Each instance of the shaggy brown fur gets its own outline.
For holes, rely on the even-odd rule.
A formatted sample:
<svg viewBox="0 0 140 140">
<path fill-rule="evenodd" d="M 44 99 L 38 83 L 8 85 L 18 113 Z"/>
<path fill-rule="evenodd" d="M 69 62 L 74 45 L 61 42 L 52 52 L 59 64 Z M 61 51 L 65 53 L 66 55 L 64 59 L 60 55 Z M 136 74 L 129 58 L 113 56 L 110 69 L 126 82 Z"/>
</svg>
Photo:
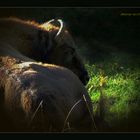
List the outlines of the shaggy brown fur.
<svg viewBox="0 0 140 140">
<path fill-rule="evenodd" d="M 72 72 L 66 68 L 50 64 L 46 64 L 34 62 L 26 62 L 10 57 L 1 57 L 0 62 L 1 67 L 0 68 L 1 76 L 0 74 L 1 82 L 1 87 L 4 92 L 4 104 L 7 115 L 10 121 L 13 126 L 7 126 L 7 129 L 12 128 L 8 131 L 40 131 L 51 132 L 55 131 L 59 132 L 64 131 L 72 131 L 76 132 L 87 131 L 91 131 L 92 129 L 93 119 L 92 121 L 93 110 L 90 98 L 85 88 L 76 75 Z"/>
<path fill-rule="evenodd" d="M 66 67 L 73 71 L 79 78 L 83 83 L 84 84 L 86 84 L 89 79 L 88 74 L 81 59 L 76 50 L 74 41 L 64 25 L 63 29 L 60 34 L 56 37 L 60 25 L 58 23 L 54 25 L 52 24 L 39 24 L 35 22 L 26 21 L 14 18 L 6 18 L 4 19 L 0 19 L 0 56 L 7 56 L 7 55 L 11 56 L 15 58 L 18 58 L 24 61 L 39 61 L 41 62 L 55 64 Z"/>
<path fill-rule="evenodd" d="M 12 18 L 6 18 L 4 19 L 0 19 L 0 89 L 0 106 L 1 112 L 0 121 L 2 125 L 0 127 L 0 131 L 45 131 L 49 132 L 56 131 L 91 131 L 93 121 L 92 118 L 92 105 L 88 94 L 85 88 L 81 82 L 86 83 L 88 79 L 88 75 L 80 58 L 76 51 L 74 41 L 65 27 L 56 39 L 56 34 L 59 30 L 59 26 L 50 24 L 46 26 L 46 23 L 40 25 L 40 24 L 33 22 Z M 46 62 L 44 63 L 38 63 L 40 62 Z M 44 64 L 46 63 L 52 63 L 50 64 Z M 68 67 L 66 68 L 60 66 L 62 66 Z"/>
</svg>

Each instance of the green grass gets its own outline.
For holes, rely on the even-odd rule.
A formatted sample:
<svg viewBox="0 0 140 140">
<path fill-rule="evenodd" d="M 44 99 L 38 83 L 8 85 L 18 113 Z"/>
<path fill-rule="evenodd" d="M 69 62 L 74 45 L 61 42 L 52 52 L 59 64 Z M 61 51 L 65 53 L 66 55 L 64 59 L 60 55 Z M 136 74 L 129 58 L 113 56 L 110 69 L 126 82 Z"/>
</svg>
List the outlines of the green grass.
<svg viewBox="0 0 140 140">
<path fill-rule="evenodd" d="M 92 64 L 87 62 L 86 67 L 87 69 L 91 78 L 86 87 L 89 93 L 93 103 L 93 107 L 95 116 L 99 116 L 114 130 L 118 128 L 119 130 L 128 131 L 132 129 L 137 130 L 140 126 L 135 127 L 137 126 L 136 125 L 140 124 L 140 120 L 138 123 L 140 111 L 140 61 L 139 57 L 133 56 L 129 54 L 122 53 L 117 53 L 112 55 L 109 59 L 105 59 L 104 61 Z M 129 126 L 130 124 L 132 127 L 131 129 Z"/>
</svg>

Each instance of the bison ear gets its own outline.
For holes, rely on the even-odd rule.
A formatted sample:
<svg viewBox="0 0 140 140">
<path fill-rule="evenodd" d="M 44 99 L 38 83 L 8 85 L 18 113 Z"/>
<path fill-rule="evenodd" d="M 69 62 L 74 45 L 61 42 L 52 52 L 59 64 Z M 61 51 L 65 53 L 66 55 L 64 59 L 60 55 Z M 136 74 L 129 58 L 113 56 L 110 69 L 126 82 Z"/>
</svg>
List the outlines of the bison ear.
<svg viewBox="0 0 140 140">
<path fill-rule="evenodd" d="M 52 48 L 52 40 L 50 34 L 47 32 L 45 32 L 41 30 L 39 30 L 38 33 L 38 40 L 36 44 L 39 44 L 40 47 L 41 45 L 44 49 L 44 51 L 49 52 Z"/>
</svg>

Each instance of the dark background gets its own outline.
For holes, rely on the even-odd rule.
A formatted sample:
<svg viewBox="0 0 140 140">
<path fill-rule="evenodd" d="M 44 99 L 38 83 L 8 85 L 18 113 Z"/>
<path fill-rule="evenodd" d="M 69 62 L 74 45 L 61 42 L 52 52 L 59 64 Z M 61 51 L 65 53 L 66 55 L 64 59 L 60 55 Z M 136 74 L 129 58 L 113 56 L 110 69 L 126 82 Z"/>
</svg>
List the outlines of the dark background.
<svg viewBox="0 0 140 140">
<path fill-rule="evenodd" d="M 74 38 L 80 50 L 82 50 L 84 56 L 88 59 L 92 61 L 94 55 L 95 60 L 99 58 L 102 59 L 107 58 L 111 52 L 118 51 L 125 52 L 138 55 L 140 54 L 140 40 L 139 42 L 140 36 L 140 8 L 130 8 L 126 7 L 122 8 L 116 7 L 79 7 L 44 7 L 46 8 L 40 7 L 8 7 L 0 7 L 0 17 L 7 17 L 12 16 L 27 20 L 34 20 L 40 23 L 42 23 L 53 18 L 60 18 L 64 21 L 67 26 L 68 30 L 70 31 Z"/>
<path fill-rule="evenodd" d="M 40 23 L 42 23 L 53 18 L 62 18 L 65 22 L 68 28 L 74 37 L 75 37 L 79 38 L 85 42 L 88 42 L 88 47 L 89 47 L 91 48 L 89 49 L 94 51 L 99 49 L 101 51 L 105 51 L 107 52 L 111 50 L 116 50 L 125 51 L 127 52 L 139 54 L 140 52 L 140 40 L 139 42 L 140 34 L 140 9 L 138 8 L 117 8 L 105 7 L 101 8 L 97 7 L 90 8 L 86 7 L 81 8 L 59 7 L 52 7 L 42 8 L 37 7 L 37 8 L 33 7 L 6 8 L 2 7 L 4 8 L 0 8 L 0 17 L 8 17 L 10 16 L 19 17 L 23 19 L 27 19 L 34 20 Z M 100 48 L 97 44 L 99 43 L 105 45 Z"/>
</svg>

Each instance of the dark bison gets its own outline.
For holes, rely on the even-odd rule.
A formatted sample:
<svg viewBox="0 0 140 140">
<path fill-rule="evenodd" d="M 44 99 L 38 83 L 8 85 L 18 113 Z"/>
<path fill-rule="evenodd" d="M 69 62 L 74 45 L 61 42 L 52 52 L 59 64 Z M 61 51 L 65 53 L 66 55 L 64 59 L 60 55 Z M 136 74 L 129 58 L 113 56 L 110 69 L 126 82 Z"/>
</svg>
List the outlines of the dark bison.
<svg viewBox="0 0 140 140">
<path fill-rule="evenodd" d="M 91 131 L 93 122 L 93 111 L 91 102 L 88 94 L 83 84 L 86 84 L 88 80 L 88 75 L 81 60 L 81 59 L 76 51 L 74 42 L 68 31 L 66 30 L 65 26 L 61 20 L 53 20 L 49 22 L 42 24 L 38 24 L 34 22 L 26 21 L 14 18 L 8 18 L 4 19 L 0 19 L 0 89 L 0 104 L 1 114 L 0 118 L 5 125 L 5 130 L 14 131 L 60 131 Z M 4 127 L 1 125 L 2 129 Z M 51 64 L 44 64 L 49 63 Z"/>
<path fill-rule="evenodd" d="M 9 128 L 8 131 L 36 131 L 55 132 L 53 131 L 62 132 L 68 131 L 73 132 L 92 131 L 94 127 L 93 116 L 93 110 L 91 101 L 89 96 L 84 86 L 79 79 L 73 72 L 66 68 L 59 66 L 51 64 L 46 64 L 34 62 L 24 62 L 19 59 L 10 57 L 0 57 L 0 64 L 1 66 L 0 70 L 1 78 L 0 84 L 3 89 L 4 93 L 4 100 L 3 105 L 6 113 L 11 124 L 7 126 Z M 7 121 L 6 119 L 2 121 Z"/>
<path fill-rule="evenodd" d="M 54 64 L 66 67 L 73 71 L 80 79 L 84 85 L 85 84 L 86 84 L 89 79 L 89 77 L 84 65 L 81 60 L 81 59 L 76 50 L 76 46 L 70 34 L 67 30 L 64 24 L 60 19 L 56 20 L 52 20 L 43 24 L 39 24 L 34 22 L 26 21 L 20 19 L 14 18 L 4 18 L 0 19 L 0 55 L 3 56 L 1 55 L 7 56 L 7 54 L 17 58 L 20 58 L 21 60 L 30 61 L 29 59 L 31 59 L 35 61 L 39 61 L 41 62 Z"/>
</svg>

